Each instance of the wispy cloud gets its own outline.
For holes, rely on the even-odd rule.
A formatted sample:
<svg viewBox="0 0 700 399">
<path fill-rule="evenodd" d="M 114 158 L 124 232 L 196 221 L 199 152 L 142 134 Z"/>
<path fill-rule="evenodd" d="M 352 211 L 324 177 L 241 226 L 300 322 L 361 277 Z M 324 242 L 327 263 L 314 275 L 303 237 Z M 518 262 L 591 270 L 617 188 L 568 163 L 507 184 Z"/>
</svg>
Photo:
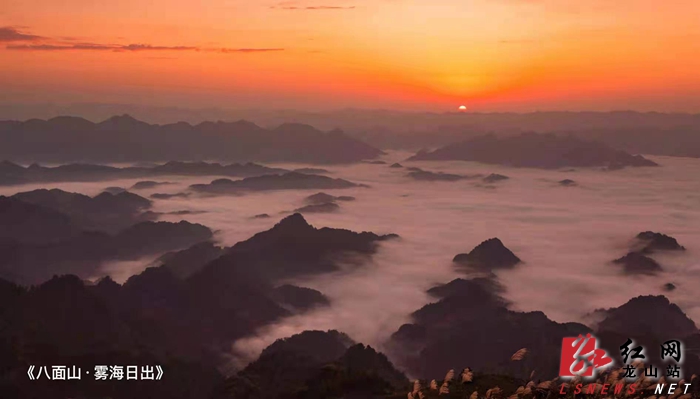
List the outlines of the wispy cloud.
<svg viewBox="0 0 700 399">
<path fill-rule="evenodd" d="M 59 44 L 32 44 L 10 45 L 6 46 L 7 50 L 41 51 L 83 50 L 110 51 L 130 51 L 134 52 L 139 51 L 199 51 L 199 48 L 187 46 L 156 46 L 145 44 L 112 45 L 107 44 L 80 43 L 67 45 Z"/>
<path fill-rule="evenodd" d="M 327 5 L 305 6 L 299 5 L 295 2 L 283 2 L 273 6 L 269 7 L 273 9 L 292 10 L 348 10 L 355 9 L 355 6 L 341 6 Z"/>
<path fill-rule="evenodd" d="M 217 51 L 223 53 L 255 53 L 276 52 L 285 51 L 285 48 L 222 48 L 220 49 L 215 49 L 210 51 Z"/>
<path fill-rule="evenodd" d="M 34 41 L 44 39 L 41 36 L 24 33 L 13 27 L 5 26 L 7 27 L 0 27 L 0 42 L 11 42 Z"/>
<path fill-rule="evenodd" d="M 98 51 L 131 52 L 172 51 L 216 52 L 225 54 L 232 53 L 244 54 L 278 52 L 286 50 L 283 48 L 217 48 L 179 45 L 171 46 L 147 44 L 143 43 L 121 44 L 97 43 L 87 42 L 71 43 L 72 38 L 62 37 L 59 40 L 22 32 L 15 27 L 0 27 L 0 42 L 7 42 L 5 49 L 19 51 Z"/>
</svg>

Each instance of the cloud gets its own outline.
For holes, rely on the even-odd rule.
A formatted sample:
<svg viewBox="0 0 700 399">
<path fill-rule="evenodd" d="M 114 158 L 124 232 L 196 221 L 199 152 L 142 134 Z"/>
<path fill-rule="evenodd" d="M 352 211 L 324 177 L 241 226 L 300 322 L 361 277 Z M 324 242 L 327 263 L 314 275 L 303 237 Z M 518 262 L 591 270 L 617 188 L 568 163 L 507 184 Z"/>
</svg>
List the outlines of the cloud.
<svg viewBox="0 0 700 399">
<path fill-rule="evenodd" d="M 120 44 L 110 44 L 86 42 L 75 43 L 71 43 L 71 38 L 62 37 L 61 40 L 23 33 L 17 30 L 17 27 L 0 27 L 0 42 L 7 42 L 5 49 L 19 51 L 98 51 L 131 52 L 174 51 L 193 51 L 216 52 L 225 54 L 234 53 L 242 54 L 265 53 L 285 51 L 285 48 L 276 48 L 272 47 L 268 48 L 217 48 L 179 45 L 173 46 L 155 45 L 142 43 Z"/>
<path fill-rule="evenodd" d="M 355 6 L 331 6 L 327 5 L 309 6 L 300 6 L 294 5 L 297 3 L 291 2 L 284 2 L 274 6 L 269 7 L 273 9 L 292 10 L 348 10 L 355 9 Z"/>
<path fill-rule="evenodd" d="M 199 47 L 185 46 L 156 46 L 145 44 L 131 44 L 123 46 L 119 46 L 119 50 L 130 51 L 157 51 L 161 50 L 174 51 L 199 51 Z"/>
<path fill-rule="evenodd" d="M 124 45 L 106 44 L 84 43 L 76 44 L 15 44 L 7 45 L 6 49 L 10 50 L 27 51 L 64 51 L 77 50 L 100 51 L 131 52 L 162 51 L 201 51 L 225 53 L 260 53 L 284 51 L 286 49 L 280 48 L 203 48 L 192 46 L 162 46 L 146 44 L 132 44 Z"/>
<path fill-rule="evenodd" d="M 504 45 L 513 44 L 527 44 L 538 43 L 538 40 L 530 39 L 504 39 L 499 41 L 500 44 L 506 44 Z"/>
<path fill-rule="evenodd" d="M 14 27 L 9 27 L 0 27 L 0 42 L 6 42 L 29 41 L 34 41 L 43 39 L 43 37 L 35 35 L 23 33 L 18 30 Z"/>
<path fill-rule="evenodd" d="M 285 48 L 220 48 L 222 49 L 213 50 L 223 53 L 257 53 L 274 52 L 285 51 Z"/>
<path fill-rule="evenodd" d="M 198 47 L 178 46 L 156 46 L 143 44 L 116 45 L 85 43 L 65 45 L 61 44 L 33 44 L 11 45 L 6 46 L 7 49 L 12 50 L 41 51 L 83 50 L 110 51 L 157 51 L 161 50 L 174 51 L 198 51 Z"/>
</svg>

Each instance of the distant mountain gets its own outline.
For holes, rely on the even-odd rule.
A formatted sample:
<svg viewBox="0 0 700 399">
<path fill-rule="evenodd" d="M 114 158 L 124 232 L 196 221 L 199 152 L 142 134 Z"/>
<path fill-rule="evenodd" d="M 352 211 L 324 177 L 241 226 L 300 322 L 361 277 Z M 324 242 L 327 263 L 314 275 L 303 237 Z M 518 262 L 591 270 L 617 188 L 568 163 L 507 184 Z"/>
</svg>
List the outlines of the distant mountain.
<svg viewBox="0 0 700 399">
<path fill-rule="evenodd" d="M 194 126 L 184 122 L 162 125 L 150 125 L 126 115 L 112 117 L 100 123 L 94 123 L 77 117 L 58 117 L 47 120 L 30 119 L 24 122 L 8 121 L 0 122 L 0 158 L 21 162 L 125 162 L 181 160 L 195 161 L 208 160 L 299 162 L 325 164 L 354 162 L 377 157 L 382 152 L 337 130 L 326 133 L 304 124 L 285 123 L 274 129 L 268 130 L 246 121 L 230 122 L 203 122 Z"/>
<path fill-rule="evenodd" d="M 208 184 L 199 184 L 191 185 L 189 188 L 195 191 L 212 194 L 241 194 L 247 191 L 286 190 L 309 189 L 338 189 L 356 187 L 361 185 L 339 178 L 331 178 L 327 176 L 289 172 L 290 173 L 267 175 L 247 178 L 239 180 L 223 179 L 217 179 Z"/>
<path fill-rule="evenodd" d="M 146 210 L 151 206 L 151 201 L 132 193 L 124 192 L 118 194 L 102 193 L 94 197 L 55 189 L 49 190 L 42 189 L 17 194 L 11 197 L 0 196 L 0 276 L 21 284 L 39 284 L 55 275 L 74 274 L 84 278 L 90 277 L 106 261 L 133 260 L 143 257 L 186 248 L 212 238 L 212 231 L 204 226 L 183 221 L 177 223 L 152 221 L 156 215 Z"/>
<path fill-rule="evenodd" d="M 69 164 L 53 167 L 46 167 L 35 164 L 25 167 L 6 161 L 0 163 L 0 185 L 9 185 L 33 183 L 85 181 L 103 181 L 119 179 L 144 178 L 163 176 L 210 176 L 249 177 L 288 172 L 279 168 L 272 168 L 252 163 L 223 165 L 218 163 L 196 162 L 181 162 L 171 161 L 161 165 L 130 167 L 121 168 L 101 165 L 83 164 Z M 154 181 L 138 182 L 133 189 L 152 188 L 158 185 Z"/>
<path fill-rule="evenodd" d="M 308 205 L 295 209 L 294 212 L 303 214 L 310 213 L 332 213 L 336 212 L 340 210 L 340 206 L 334 202 L 329 202 L 325 203 Z"/>
<path fill-rule="evenodd" d="M 12 197 L 0 196 L 0 240 L 16 240 L 29 243 L 41 243 L 58 241 L 78 234 L 83 230 L 72 221 L 70 217 L 54 209 L 44 206 L 21 201 Z"/>
<path fill-rule="evenodd" d="M 39 189 L 33 191 L 17 193 L 12 197 L 23 202 L 40 206 L 51 209 L 69 216 L 74 224 L 84 230 L 111 232 L 116 232 L 139 222 L 152 220 L 156 216 L 151 213 L 143 213 L 152 206 L 151 201 L 133 193 L 123 192 L 116 194 L 104 192 L 94 197 L 90 197 L 82 194 L 66 192 L 58 189 Z"/>
<path fill-rule="evenodd" d="M 600 142 L 588 141 L 573 137 L 557 136 L 553 134 L 544 134 L 528 133 L 515 136 L 498 137 L 492 134 L 479 137 L 446 146 L 433 151 L 421 151 L 408 159 L 413 160 L 461 160 L 520 167 L 547 168 L 574 167 L 606 167 L 610 169 L 616 169 L 628 166 L 657 166 L 657 164 L 639 155 L 631 155 L 621 150 L 614 149 Z"/>
<path fill-rule="evenodd" d="M 356 198 L 349 196 L 335 196 L 322 192 L 321 192 L 308 196 L 303 200 L 310 205 L 317 205 L 336 202 L 337 201 L 354 201 Z"/>
<path fill-rule="evenodd" d="M 445 181 L 452 182 L 460 180 L 469 179 L 474 179 L 480 177 L 480 175 L 472 175 L 474 176 L 453 174 L 442 172 L 435 172 L 423 170 L 419 168 L 414 167 L 409 172 L 407 176 L 415 180 L 422 181 Z"/>
<path fill-rule="evenodd" d="M 100 232 L 83 232 L 45 243 L 27 242 L 20 241 L 17 237 L 11 237 L 0 241 L 0 277 L 22 284 L 37 284 L 50 279 L 53 275 L 72 274 L 87 278 L 95 273 L 104 261 L 135 260 L 142 257 L 185 248 L 197 243 L 211 239 L 213 233 L 207 227 L 183 221 L 178 223 L 164 222 L 143 222 L 132 226 L 114 235 Z"/>
</svg>

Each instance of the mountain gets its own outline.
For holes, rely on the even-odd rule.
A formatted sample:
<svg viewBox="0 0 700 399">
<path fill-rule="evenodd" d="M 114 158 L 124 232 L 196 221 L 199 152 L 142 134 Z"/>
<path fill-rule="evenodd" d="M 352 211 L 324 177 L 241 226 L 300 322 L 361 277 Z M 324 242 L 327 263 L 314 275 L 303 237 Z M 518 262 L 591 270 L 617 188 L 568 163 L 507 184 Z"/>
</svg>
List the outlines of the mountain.
<svg viewBox="0 0 700 399">
<path fill-rule="evenodd" d="M 397 360 L 409 373 L 430 378 L 438 377 L 450 369 L 461 369 L 467 366 L 485 373 L 500 373 L 527 378 L 534 369 L 537 376 L 547 378 L 558 374 L 561 339 L 567 336 L 573 336 L 590 331 L 586 326 L 573 323 L 560 324 L 550 320 L 541 312 L 516 312 L 507 309 L 507 304 L 494 289 L 496 283 L 490 278 L 478 278 L 471 280 L 457 279 L 446 285 L 435 287 L 429 292 L 439 300 L 427 305 L 412 314 L 412 323 L 403 325 L 391 338 L 391 352 Z M 518 362 L 511 362 L 511 355 L 522 348 L 527 348 L 531 355 Z"/>
<path fill-rule="evenodd" d="M 436 172 L 428 171 L 417 168 L 412 168 L 412 170 L 406 175 L 414 180 L 423 181 L 448 181 L 450 182 L 467 179 L 474 179 L 480 176 L 472 176 L 453 174 L 441 172 Z"/>
<path fill-rule="evenodd" d="M 657 164 L 639 155 L 631 155 L 621 150 L 617 150 L 602 143 L 593 141 L 587 141 L 571 136 L 559 136 L 552 134 L 527 133 L 522 135 L 501 137 L 491 134 L 448 145 L 431 152 L 422 151 L 413 156 L 408 160 L 460 160 L 520 167 L 545 168 L 578 167 L 606 167 L 613 169 L 629 166 L 657 166 Z"/>
<path fill-rule="evenodd" d="M 382 152 L 337 130 L 328 133 L 316 129 L 309 125 L 285 123 L 274 129 L 265 129 L 247 121 L 229 122 L 203 122 L 194 126 L 184 122 L 162 125 L 153 125 L 139 121 L 127 115 L 112 117 L 100 123 L 94 123 L 80 118 L 68 117 L 59 117 L 47 120 L 32 119 L 24 122 L 8 121 L 0 122 L 0 159 L 8 159 L 20 162 L 129 162 L 179 160 L 198 161 L 214 159 L 219 160 L 317 163 L 321 164 L 348 163 L 375 158 Z"/>
<path fill-rule="evenodd" d="M 105 181 L 119 179 L 142 178 L 149 178 L 163 176 L 211 176 L 248 177 L 288 172 L 284 169 L 272 168 L 253 163 L 242 164 L 238 163 L 224 165 L 219 163 L 171 161 L 161 165 L 122 167 L 118 167 L 88 164 L 68 164 L 52 167 L 41 166 L 35 163 L 27 167 L 5 161 L 0 164 L 0 185 L 8 185 L 32 183 L 87 181 Z M 154 182 L 138 182 L 134 189 L 151 188 L 155 186 Z"/>
<path fill-rule="evenodd" d="M 239 265 L 249 272 L 261 276 L 270 281 L 334 271 L 339 270 L 338 261 L 351 262 L 360 261 L 376 252 L 380 242 L 397 237 L 396 235 L 379 235 L 369 232 L 358 233 L 349 230 L 328 228 L 316 228 L 307 223 L 301 214 L 296 213 L 283 219 L 271 229 L 257 234 L 247 240 L 235 244 L 221 257 L 208 265 L 195 276 L 203 277 L 208 274 L 210 280 L 217 280 L 216 275 L 220 272 L 224 272 L 234 266 Z"/>
<path fill-rule="evenodd" d="M 215 368 L 204 363 L 162 354 L 169 335 L 158 332 L 142 315 L 126 313 L 103 297 L 99 287 L 86 285 L 75 276 L 61 276 L 29 289 L 17 289 L 0 279 L 0 297 L 11 296 L 11 301 L 0 301 L 0 313 L 3 317 L 3 326 L 0 330 L 0 366 L 0 394 L 3 398 L 68 397 L 101 398 L 107 393 L 113 398 L 162 397 L 185 399 L 200 398 L 223 380 Z M 161 365 L 167 377 L 158 385 L 150 381 L 130 381 L 130 385 L 118 380 L 96 381 L 92 376 L 95 365 Z M 26 373 L 30 365 L 43 366 L 60 365 L 76 366 L 82 369 L 82 380 L 75 384 L 63 384 L 47 380 L 45 375 L 38 381 L 31 381 Z M 153 344 L 148 335 L 158 335 L 158 340 Z"/>
<path fill-rule="evenodd" d="M 662 367 L 660 348 L 662 343 L 672 340 L 678 340 L 684 343 L 684 347 L 682 351 L 682 368 L 687 377 L 700 371 L 700 353 L 694 343 L 698 342 L 700 333 L 694 321 L 689 318 L 679 307 L 664 296 L 646 296 L 634 297 L 620 307 L 596 311 L 605 318 L 597 326 L 596 336 L 600 339 L 602 346 L 618 364 L 622 364 L 620 348 L 628 339 L 632 339 L 635 345 L 642 346 L 647 363 Z"/>
<path fill-rule="evenodd" d="M 300 310 L 307 310 L 319 306 L 327 306 L 331 303 L 328 298 L 320 292 L 316 290 L 308 288 L 285 284 L 274 289 L 273 294 L 275 300 L 279 303 Z"/>
<path fill-rule="evenodd" d="M 73 274 L 86 278 L 96 271 L 103 262 L 121 260 L 134 260 L 144 256 L 181 249 L 212 238 L 212 232 L 207 227 L 182 221 L 178 223 L 149 221 L 156 215 L 143 211 L 152 205 L 150 201 L 134 194 L 123 192 L 118 194 L 102 193 L 94 197 L 53 189 L 20 193 L 8 198 L 0 196 L 0 276 L 24 284 L 34 284 L 42 282 L 54 275 Z"/>
<path fill-rule="evenodd" d="M 684 247 L 680 245 L 676 239 L 670 236 L 661 233 L 648 231 L 638 233 L 636 238 L 643 246 L 641 252 L 649 254 L 658 251 L 685 251 Z"/>
<path fill-rule="evenodd" d="M 304 312 L 314 304 L 321 305 L 328 300 L 318 291 L 292 286 L 275 286 L 276 279 L 300 274 L 309 268 L 318 273 L 335 270 L 338 260 L 349 255 L 370 256 L 380 240 L 392 237 L 327 228 L 317 229 L 307 224 L 301 215 L 291 215 L 274 227 L 228 249 L 201 244 L 165 257 L 163 266 L 149 268 L 120 285 L 107 277 L 92 286 L 71 275 L 57 276 L 32 288 L 23 288 L 0 278 L 0 366 L 0 393 L 10 392 L 12 397 L 52 397 L 48 386 L 28 380 L 25 372 L 30 364 L 77 364 L 90 371 L 97 364 L 117 364 L 162 365 L 168 378 L 144 388 L 139 383 L 114 385 L 118 382 L 70 384 L 58 388 L 62 397 L 103 397 L 106 391 L 114 398 L 142 397 L 203 398 L 223 379 L 215 368 L 226 365 L 232 341 L 252 334 L 259 328 L 293 314 L 285 307 L 292 306 L 295 313 Z M 309 348 L 324 361 L 337 361 L 353 343 L 339 335 L 325 341 L 323 337 L 295 340 L 269 348 L 262 356 L 279 354 L 294 346 Z M 149 246 L 156 247 L 164 234 L 162 224 L 137 225 L 111 239 L 126 245 L 151 240 Z M 362 361 L 377 369 L 387 366 L 385 359 L 375 359 L 369 351 L 366 356 L 356 355 L 342 363 L 349 367 Z M 171 265 L 192 259 L 206 264 L 176 275 Z M 189 230 L 199 227 L 182 223 L 181 229 Z M 205 260 L 218 254 L 223 254 L 213 262 Z M 292 363 L 301 368 L 303 363 Z"/>
<path fill-rule="evenodd" d="M 312 205 L 317 205 L 336 202 L 337 201 L 354 201 L 356 197 L 348 196 L 335 196 L 322 192 L 320 192 L 315 194 L 308 196 L 304 199 L 305 203 Z"/>
<path fill-rule="evenodd" d="M 152 206 L 151 201 L 132 193 L 126 192 L 115 194 L 104 192 L 94 197 L 90 197 L 82 194 L 66 192 L 58 189 L 39 189 L 33 191 L 17 193 L 12 197 L 23 202 L 49 208 L 66 215 L 78 226 L 84 230 L 100 231 L 113 233 L 136 223 L 153 219 L 155 215 L 143 212 Z"/>
<path fill-rule="evenodd" d="M 40 205 L 24 202 L 12 197 L 0 196 L 0 240 L 16 240 L 29 243 L 40 243 L 57 241 L 79 234 L 82 230 L 70 217 L 54 209 Z"/>
<path fill-rule="evenodd" d="M 462 265 L 470 266 L 478 269 L 490 271 L 496 269 L 512 268 L 522 261 L 497 238 L 492 238 L 483 242 L 468 253 L 458 254 L 453 258 L 453 262 Z"/>
<path fill-rule="evenodd" d="M 248 191 L 282 190 L 305 189 L 338 189 L 356 187 L 361 186 L 346 180 L 319 175 L 310 175 L 294 172 L 290 172 L 279 175 L 267 175 L 247 178 L 239 180 L 221 179 L 215 180 L 208 184 L 197 184 L 190 186 L 190 189 L 200 192 L 214 194 L 236 194 Z"/>
<path fill-rule="evenodd" d="M 331 213 L 336 212 L 340 210 L 340 206 L 334 202 L 329 202 L 325 203 L 308 205 L 295 209 L 294 212 L 303 214 L 310 213 Z"/>
<path fill-rule="evenodd" d="M 205 241 L 194 245 L 186 249 L 178 251 L 166 253 L 159 258 L 158 262 L 168 268 L 172 273 L 181 278 L 186 278 L 198 271 L 208 263 L 216 259 L 225 253 L 227 249 L 216 246 L 211 241 Z"/>
<path fill-rule="evenodd" d="M 347 335 L 332 330 L 327 332 L 319 331 L 307 331 L 277 341 L 264 350 L 259 358 L 223 384 L 214 397 L 218 399 L 229 398 L 246 399 L 305 398 L 326 398 L 335 397 L 358 398 L 382 398 L 408 386 L 408 381 L 402 373 L 396 370 L 386 357 L 372 348 L 361 344 L 354 344 Z"/>
<path fill-rule="evenodd" d="M 698 335 L 698 328 L 679 307 L 662 296 L 643 296 L 632 299 L 618 308 L 597 311 L 603 318 L 595 330 L 578 323 L 558 323 L 551 320 L 542 312 L 518 312 L 508 309 L 509 304 L 501 295 L 503 289 L 495 279 L 495 275 L 469 279 L 457 279 L 447 284 L 436 286 L 427 292 L 437 300 L 412 313 L 412 322 L 401 326 L 392 336 L 388 346 L 395 361 L 409 373 L 429 378 L 438 377 L 447 370 L 468 367 L 483 373 L 505 374 L 510 376 L 524 378 L 549 379 L 558 376 L 562 338 L 594 333 L 611 356 L 619 361 L 620 345 L 630 338 L 646 348 L 649 360 L 660 359 L 659 344 L 672 339 L 691 340 Z M 700 371 L 700 360 L 692 347 L 685 354 L 684 371 L 690 373 Z M 528 349 L 526 355 L 518 361 L 511 360 L 512 355 L 522 348 Z"/>
<path fill-rule="evenodd" d="M 97 271 L 103 262 L 122 260 L 135 260 L 142 257 L 185 248 L 194 244 L 211 239 L 212 233 L 210 229 L 201 225 L 182 221 L 178 223 L 164 222 L 141 222 L 113 235 L 100 232 L 83 232 L 57 240 L 43 243 L 23 242 L 16 238 L 8 239 L 0 242 L 0 276 L 22 284 L 35 284 L 43 282 L 55 275 L 72 274 L 88 278 Z"/>
</svg>

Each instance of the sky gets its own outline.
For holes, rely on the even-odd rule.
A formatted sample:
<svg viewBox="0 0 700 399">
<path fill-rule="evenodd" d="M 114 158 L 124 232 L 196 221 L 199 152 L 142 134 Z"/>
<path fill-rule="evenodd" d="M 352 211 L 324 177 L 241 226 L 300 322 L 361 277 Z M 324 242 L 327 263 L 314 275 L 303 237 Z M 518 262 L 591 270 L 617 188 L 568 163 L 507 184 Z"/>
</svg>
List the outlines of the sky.
<svg viewBox="0 0 700 399">
<path fill-rule="evenodd" d="M 94 102 L 160 105 L 165 106 L 319 110 L 346 108 L 378 108 L 404 110 L 455 111 L 461 104 L 474 111 L 620 110 L 700 112 L 700 2 L 693 0 L 308 0 L 285 1 L 227 0 L 133 0 L 109 1 L 81 0 L 3 0 L 0 16 L 0 103 L 59 103 Z"/>
</svg>

